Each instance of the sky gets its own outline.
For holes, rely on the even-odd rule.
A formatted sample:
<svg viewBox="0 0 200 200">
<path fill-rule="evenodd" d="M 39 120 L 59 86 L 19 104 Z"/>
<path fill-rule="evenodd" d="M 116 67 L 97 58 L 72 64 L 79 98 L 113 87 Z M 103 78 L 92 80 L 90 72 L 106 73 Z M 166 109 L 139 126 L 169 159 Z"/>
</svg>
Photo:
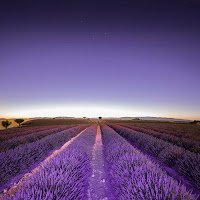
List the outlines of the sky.
<svg viewBox="0 0 200 200">
<path fill-rule="evenodd" d="M 81 117 L 85 116 L 90 117 L 113 117 L 138 116 L 171 117 L 187 119 L 200 119 L 200 3 L 195 0 L 148 0 L 83 1 L 45 0 L 41 1 L 9 0 L 0 3 L 0 117 L 51 117 L 62 116 Z"/>
</svg>

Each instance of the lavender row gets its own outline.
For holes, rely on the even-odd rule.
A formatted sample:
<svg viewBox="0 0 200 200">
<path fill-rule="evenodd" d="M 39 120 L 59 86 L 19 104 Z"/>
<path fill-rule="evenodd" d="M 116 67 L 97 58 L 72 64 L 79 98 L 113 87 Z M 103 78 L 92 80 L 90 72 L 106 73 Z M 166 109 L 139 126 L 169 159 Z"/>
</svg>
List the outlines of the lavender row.
<svg viewBox="0 0 200 200">
<path fill-rule="evenodd" d="M 200 154 L 196 154 L 179 147 L 168 142 L 140 132 L 137 132 L 128 128 L 122 127 L 118 125 L 109 125 L 122 136 L 132 143 L 137 147 L 152 156 L 157 157 L 157 158 L 168 166 L 173 168 L 181 175 L 182 175 L 198 188 L 200 188 Z"/>
<path fill-rule="evenodd" d="M 0 130 L 0 141 L 2 141 L 10 139 L 14 137 L 22 136 L 23 135 L 27 135 L 32 133 L 41 131 L 46 130 L 52 129 L 57 127 L 59 126 L 38 126 L 40 127 L 36 126 L 38 127 L 24 127 L 12 128 L 4 130 Z"/>
<path fill-rule="evenodd" d="M 42 166 L 36 174 L 34 174 L 20 186 L 17 193 L 12 196 L 7 196 L 3 199 L 17 200 L 32 199 L 38 200 L 42 199 L 44 200 L 63 199 L 82 199 L 87 200 L 87 192 L 89 184 L 89 178 L 92 172 L 90 163 L 91 155 L 91 151 L 95 141 L 96 131 L 96 126 L 92 126 L 88 128 L 69 145 L 68 147 L 58 154 L 48 162 L 43 162 Z"/>
<path fill-rule="evenodd" d="M 42 130 L 42 129 L 44 130 L 49 128 L 53 126 L 38 126 L 26 127 L 22 126 L 20 127 L 15 127 L 7 129 L 1 129 L 0 132 L 1 135 L 9 135 L 15 133 L 20 133 L 24 131 L 25 131 L 38 130 L 36 129 Z"/>
<path fill-rule="evenodd" d="M 151 135 L 158 138 L 169 142 L 181 147 L 185 149 L 196 153 L 200 153 L 200 142 L 189 139 L 190 138 L 179 137 L 165 133 L 161 133 L 150 129 L 147 129 L 130 125 L 125 124 L 125 125 L 120 124 L 121 126 L 125 126 L 125 127 L 133 129 L 133 130 L 141 132 L 147 134 Z"/>
<path fill-rule="evenodd" d="M 147 156 L 144 155 L 133 147 L 113 130 L 105 125 L 101 126 L 102 133 L 102 137 L 104 146 L 104 150 L 105 160 L 107 164 L 108 173 L 110 182 L 113 188 L 113 192 L 117 199 L 143 199 L 154 200 L 152 199 L 161 200 L 169 200 L 173 199 L 180 200 L 190 200 L 198 198 L 186 190 L 185 186 L 181 185 L 177 181 L 170 177 L 163 171 L 159 167 L 158 165 L 150 161 Z"/>
<path fill-rule="evenodd" d="M 198 127 L 199 126 L 190 126 L 192 125 L 186 124 L 178 124 L 181 126 L 175 126 L 169 123 L 168 124 L 167 126 L 163 126 L 163 124 L 159 124 L 159 127 L 155 126 L 157 127 L 151 126 L 149 123 L 146 127 L 145 124 L 141 123 L 142 124 L 134 124 L 135 126 L 139 125 L 137 126 L 143 126 L 141 127 L 148 128 L 154 130 L 158 132 L 164 133 L 177 136 L 178 137 L 191 138 L 191 133 L 195 133 L 193 132 L 195 129 L 195 132 L 199 130 Z M 191 130 L 192 129 L 194 130 L 191 132 L 189 131 L 188 126 L 189 125 Z M 199 137 L 193 137 L 197 139 Z"/>
<path fill-rule="evenodd" d="M 73 137 L 75 136 L 86 127 L 84 126 L 76 126 L 78 127 L 71 128 L 67 130 L 51 135 L 48 136 L 38 141 L 28 144 L 20 145 L 14 149 L 8 150 L 5 152 L 0 153 L 0 186 L 7 186 L 11 183 L 13 178 L 29 171 L 33 165 L 38 163 L 45 159 L 51 151 L 58 148 Z M 6 189 L 4 188 L 0 187 L 2 188 L 0 189 Z"/>
<path fill-rule="evenodd" d="M 63 127 L 52 128 L 54 129 L 47 130 L 36 132 L 30 134 L 17 137 L 12 138 L 8 140 L 4 141 L 0 143 L 0 151 L 4 151 L 10 149 L 12 149 L 22 144 L 26 144 L 34 142 L 43 138 L 49 135 L 54 134 L 69 128 L 74 127 L 72 126 L 61 126 Z"/>
</svg>

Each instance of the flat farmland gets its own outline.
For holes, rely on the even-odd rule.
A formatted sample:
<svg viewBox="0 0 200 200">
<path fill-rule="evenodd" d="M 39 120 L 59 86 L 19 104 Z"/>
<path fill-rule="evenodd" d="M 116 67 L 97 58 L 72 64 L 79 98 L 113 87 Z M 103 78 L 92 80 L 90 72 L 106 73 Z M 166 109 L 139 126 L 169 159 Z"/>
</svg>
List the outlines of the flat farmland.
<svg viewBox="0 0 200 200">
<path fill-rule="evenodd" d="M 91 124 L 95 122 L 94 120 L 86 119 L 34 119 L 36 120 L 26 121 L 28 122 L 23 124 L 26 124 L 24 125 L 29 127 L 36 126 L 55 126 L 64 125 L 81 124 Z"/>
<path fill-rule="evenodd" d="M 15 121 L 14 123 L 14 119 L 9 119 L 10 122 L 12 122 L 10 126 L 8 128 L 18 127 L 19 126 Z M 4 120 L 0 120 L 0 130 L 2 129 L 6 129 L 2 126 L 2 121 L 6 121 Z M 24 119 L 24 123 L 25 122 L 31 121 L 31 119 Z"/>
<path fill-rule="evenodd" d="M 178 134 L 173 134 L 166 131 L 160 132 L 158 131 L 167 129 L 160 129 L 159 122 L 154 122 L 156 130 L 151 129 L 147 127 L 148 122 L 143 122 L 146 126 L 139 127 L 134 124 L 120 121 L 104 121 L 79 119 L 67 120 L 56 119 L 46 120 L 34 120 L 21 128 L 12 128 L 17 131 L 13 137 L 0 142 L 1 147 L 0 158 L 0 199 L 18 200 L 41 199 L 72 199 L 89 200 L 93 199 L 116 200 L 124 200 L 135 199 L 139 200 L 148 199 L 168 200 L 172 199 L 179 200 L 195 200 L 199 199 L 200 189 L 200 156 L 198 147 L 199 141 L 186 137 L 182 132 L 175 132 Z"/>
<path fill-rule="evenodd" d="M 164 122 L 158 121 L 136 120 L 106 120 L 107 123 L 118 123 L 123 125 L 124 124 L 136 126 L 138 127 L 150 129 L 161 132 L 166 132 L 170 134 L 175 134 L 180 135 L 180 136 L 189 138 L 200 141 L 200 125 L 198 124 L 191 124 L 187 122 Z"/>
</svg>

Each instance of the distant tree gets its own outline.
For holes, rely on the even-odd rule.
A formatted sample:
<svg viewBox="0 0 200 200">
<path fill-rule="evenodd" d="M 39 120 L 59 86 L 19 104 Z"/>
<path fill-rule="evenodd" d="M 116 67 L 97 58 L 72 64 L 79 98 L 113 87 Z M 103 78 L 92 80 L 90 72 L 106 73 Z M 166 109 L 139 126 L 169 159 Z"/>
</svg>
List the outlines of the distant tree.
<svg viewBox="0 0 200 200">
<path fill-rule="evenodd" d="M 141 120 L 139 118 L 135 118 L 135 120 Z"/>
<path fill-rule="evenodd" d="M 102 119 L 102 117 L 99 117 L 99 119 Z"/>
<path fill-rule="evenodd" d="M 21 123 L 24 122 L 24 119 L 20 119 L 22 118 L 18 119 L 15 119 L 14 121 L 19 124 L 19 127 Z"/>
<path fill-rule="evenodd" d="M 7 128 L 12 122 L 9 122 L 7 119 L 6 121 L 2 121 L 2 126 L 5 127 L 6 130 Z"/>
<path fill-rule="evenodd" d="M 83 119 L 86 119 L 86 117 L 83 117 Z"/>
<path fill-rule="evenodd" d="M 196 120 L 193 121 L 189 123 L 193 124 L 197 124 L 199 121 L 200 123 L 200 121 Z"/>
</svg>

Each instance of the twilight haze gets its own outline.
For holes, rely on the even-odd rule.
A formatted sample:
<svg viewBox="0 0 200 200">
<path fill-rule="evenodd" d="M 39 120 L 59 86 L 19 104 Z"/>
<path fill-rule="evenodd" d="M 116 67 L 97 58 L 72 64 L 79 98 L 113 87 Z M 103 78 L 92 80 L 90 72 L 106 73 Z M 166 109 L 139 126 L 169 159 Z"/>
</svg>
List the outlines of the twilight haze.
<svg viewBox="0 0 200 200">
<path fill-rule="evenodd" d="M 0 82 L 1 87 L 0 108 L 0 117 L 52 117 L 56 116 L 89 117 L 99 117 L 148 116 L 171 117 L 191 119 L 200 119 L 200 4 L 194 0 L 162 0 L 156 1 L 152 0 L 90 1 L 14 1 L 1 1 L 0 10 Z"/>
</svg>

